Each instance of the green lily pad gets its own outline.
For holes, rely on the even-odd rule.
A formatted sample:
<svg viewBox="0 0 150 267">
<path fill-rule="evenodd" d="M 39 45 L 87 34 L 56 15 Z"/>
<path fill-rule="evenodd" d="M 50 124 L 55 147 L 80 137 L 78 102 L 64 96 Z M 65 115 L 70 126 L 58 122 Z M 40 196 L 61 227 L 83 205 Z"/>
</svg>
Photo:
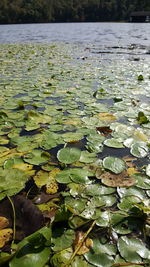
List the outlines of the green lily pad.
<svg viewBox="0 0 150 267">
<path fill-rule="evenodd" d="M 105 267 L 103 266 L 110 267 L 111 267 L 114 262 L 114 260 L 112 256 L 116 254 L 116 251 L 115 246 L 107 244 L 103 245 L 102 245 L 98 239 L 94 239 L 93 242 L 93 246 L 91 250 L 87 253 L 84 256 L 88 262 L 89 262 L 95 266 L 100 267 Z"/>
<path fill-rule="evenodd" d="M 127 262 L 139 263 L 143 260 L 140 258 L 145 258 L 145 259 L 149 257 L 149 250 L 145 247 L 143 242 L 140 239 L 136 238 L 129 238 L 125 236 L 124 236 L 120 238 L 118 242 L 118 247 L 120 254 Z"/>
<path fill-rule="evenodd" d="M 45 227 L 44 227 L 30 236 L 27 237 L 22 241 L 18 244 L 18 249 L 16 254 L 10 262 L 9 265 L 11 267 L 23 266 L 24 267 L 30 267 L 35 266 L 40 267 L 45 266 L 45 265 L 49 259 L 50 251 L 50 246 L 48 246 L 46 245 L 47 241 L 49 242 L 51 235 L 51 231 L 49 228 Z M 39 241 L 39 234 L 41 238 L 40 243 Z M 41 241 L 42 239 L 42 243 Z"/>
<path fill-rule="evenodd" d="M 114 138 L 110 138 L 112 139 L 108 139 L 104 141 L 104 145 L 108 146 L 109 147 L 118 148 L 122 148 L 125 146 L 123 144 L 116 139 Z"/>
<path fill-rule="evenodd" d="M 0 170 L 0 199 L 2 199 L 8 195 L 9 196 L 11 196 L 17 193 L 24 188 L 25 184 L 29 178 L 29 175 L 22 171 L 18 169 L 7 169 L 3 170 Z"/>
<path fill-rule="evenodd" d="M 114 157 L 106 157 L 105 159 L 104 157 L 103 164 L 104 168 L 105 168 L 115 173 L 115 174 L 119 174 L 120 173 L 124 170 L 126 169 L 126 165 L 124 161 L 122 159 Z"/>
<path fill-rule="evenodd" d="M 134 156 L 140 158 L 146 157 L 148 154 L 148 150 L 149 150 L 145 143 L 143 142 L 138 142 L 136 143 L 131 145 L 131 148 L 130 153 Z"/>
<path fill-rule="evenodd" d="M 32 150 L 32 152 L 30 153 L 26 153 L 28 154 L 24 155 L 24 161 L 31 164 L 38 165 L 42 164 L 48 161 L 49 159 L 50 161 L 50 154 L 48 152 L 44 152 L 41 150 Z"/>
<path fill-rule="evenodd" d="M 53 251 L 58 252 L 68 248 L 72 246 L 75 236 L 75 232 L 72 230 L 63 231 L 63 232 L 59 234 L 59 230 L 58 229 L 57 237 L 52 237 L 52 240 L 51 241 L 53 245 L 52 248 Z"/>
<path fill-rule="evenodd" d="M 67 147 L 65 148 L 64 148 L 58 151 L 57 156 L 57 157 L 59 161 L 64 163 L 66 164 L 70 164 L 79 160 L 80 158 L 81 152 L 80 150 L 76 148 L 71 148 Z"/>
<path fill-rule="evenodd" d="M 87 163 L 91 163 L 95 161 L 96 161 L 96 153 L 91 153 L 87 151 L 82 151 L 81 154 L 80 158 L 80 162 Z"/>
</svg>

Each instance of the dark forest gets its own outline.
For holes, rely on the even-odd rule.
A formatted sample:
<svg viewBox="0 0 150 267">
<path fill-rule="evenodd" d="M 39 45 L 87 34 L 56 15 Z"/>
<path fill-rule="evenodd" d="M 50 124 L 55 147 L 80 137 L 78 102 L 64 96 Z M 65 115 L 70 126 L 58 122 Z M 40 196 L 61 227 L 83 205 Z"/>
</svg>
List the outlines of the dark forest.
<svg viewBox="0 0 150 267">
<path fill-rule="evenodd" d="M 113 21 L 128 21 L 131 12 L 136 11 L 150 11 L 150 0 L 81 0 L 19 0 L 0 0 L 0 24 L 15 23 L 36 23 L 59 22 L 90 22 Z"/>
</svg>

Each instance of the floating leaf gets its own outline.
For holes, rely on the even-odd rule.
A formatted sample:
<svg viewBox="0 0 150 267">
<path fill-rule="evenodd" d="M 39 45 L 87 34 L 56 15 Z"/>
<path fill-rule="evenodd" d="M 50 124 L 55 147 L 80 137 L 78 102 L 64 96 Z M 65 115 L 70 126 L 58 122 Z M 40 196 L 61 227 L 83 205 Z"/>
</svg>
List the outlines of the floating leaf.
<svg viewBox="0 0 150 267">
<path fill-rule="evenodd" d="M 126 169 L 126 165 L 124 161 L 122 159 L 114 157 L 106 157 L 105 159 L 104 157 L 103 164 L 104 168 L 105 168 L 115 173 L 115 174 L 119 174 L 120 173 Z"/>
<path fill-rule="evenodd" d="M 72 169 L 64 170 L 59 173 L 58 174 L 56 177 L 56 181 L 60 183 L 69 183 L 73 181 L 73 182 L 81 184 L 89 184 L 90 182 L 89 178 L 87 177 L 91 175 L 92 174 L 88 171 L 83 169 L 78 168 L 74 168 Z"/>
<path fill-rule="evenodd" d="M 104 211 L 104 213 L 103 211 L 98 219 L 96 219 L 96 225 L 100 226 L 101 227 L 108 227 L 110 223 L 110 212 L 108 211 Z"/>
<path fill-rule="evenodd" d="M 91 153 L 87 151 L 82 151 L 81 154 L 80 158 L 80 162 L 87 163 L 91 163 L 95 161 L 96 161 L 96 153 Z"/>
<path fill-rule="evenodd" d="M 50 253 L 50 244 L 51 232 L 50 228 L 46 227 L 45 227 L 27 237 L 18 244 L 18 247 L 16 255 L 13 258 L 9 263 L 10 267 L 16 267 L 20 266 L 27 267 L 34 267 L 32 266 L 40 267 L 45 266 L 49 259 Z"/>
<path fill-rule="evenodd" d="M 137 120 L 139 124 L 145 124 L 149 122 L 148 118 L 145 116 L 144 112 L 141 112 L 141 110 L 138 114 Z"/>
<path fill-rule="evenodd" d="M 93 246 L 91 250 L 87 253 L 84 256 L 88 262 L 89 262 L 95 266 L 102 267 L 111 267 L 113 265 L 114 261 L 112 255 L 115 255 L 116 251 L 114 246 L 108 244 L 102 245 L 98 239 L 94 239 L 93 242 Z"/>
<path fill-rule="evenodd" d="M 66 164 L 70 164 L 79 160 L 80 158 L 81 152 L 80 150 L 76 148 L 71 148 L 67 147 L 65 148 L 64 148 L 58 151 L 57 156 L 57 157 L 59 161 L 64 163 Z"/>
<path fill-rule="evenodd" d="M 108 121 L 106 120 L 111 121 L 118 119 L 115 117 L 117 116 L 115 116 L 112 114 L 103 112 L 101 113 L 100 113 L 97 115 L 100 120 Z"/>
<path fill-rule="evenodd" d="M 144 245 L 142 241 L 137 238 L 129 238 L 125 236 L 124 236 L 120 238 L 118 242 L 118 248 L 121 256 L 128 262 L 138 263 L 142 261 L 141 257 L 142 258 L 148 258 L 149 256 L 149 251 Z"/>
<path fill-rule="evenodd" d="M 109 147 L 118 148 L 122 148 L 125 146 L 123 144 L 116 139 L 114 138 L 110 138 L 112 139 L 108 139 L 104 141 L 104 145 L 108 146 Z"/>
<path fill-rule="evenodd" d="M 2 248 L 8 241 L 12 240 L 13 230 L 9 228 L 5 229 L 0 230 L 0 248 Z"/>
<path fill-rule="evenodd" d="M 128 176 L 128 175 L 127 171 L 124 171 L 119 174 L 115 174 L 108 172 L 106 172 L 101 175 L 101 179 L 102 183 L 108 186 L 115 187 L 129 187 L 135 184 L 136 182 L 137 181 L 133 178 Z"/>
<path fill-rule="evenodd" d="M 75 238 L 75 234 L 73 230 L 69 230 L 65 231 L 65 229 L 63 232 L 63 229 L 60 229 L 60 232 L 58 229 L 57 237 L 52 237 L 53 248 L 52 246 L 53 251 L 58 252 L 60 251 L 68 248 L 72 245 Z"/>
<path fill-rule="evenodd" d="M 137 157 L 140 158 L 146 157 L 148 154 L 148 148 L 146 144 L 147 143 L 142 142 L 138 142 L 136 143 L 131 145 L 131 148 L 130 152 L 132 155 Z"/>
<path fill-rule="evenodd" d="M 37 165 L 42 164 L 48 161 L 49 159 L 50 161 L 50 154 L 48 152 L 44 152 L 40 150 L 32 150 L 32 152 L 31 153 L 27 153 L 24 157 L 24 161 L 31 164 Z"/>
<path fill-rule="evenodd" d="M 9 224 L 9 223 L 8 219 L 4 217 L 0 217 L 0 229 L 6 228 Z"/>
<path fill-rule="evenodd" d="M 149 163 L 146 167 L 146 175 L 150 177 L 150 165 Z"/>
</svg>

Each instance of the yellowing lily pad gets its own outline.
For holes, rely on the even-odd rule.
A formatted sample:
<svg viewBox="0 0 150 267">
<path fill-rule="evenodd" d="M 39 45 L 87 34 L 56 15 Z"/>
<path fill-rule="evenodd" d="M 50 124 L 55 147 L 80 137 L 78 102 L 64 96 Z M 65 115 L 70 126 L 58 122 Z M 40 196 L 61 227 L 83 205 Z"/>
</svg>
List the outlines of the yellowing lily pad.
<svg viewBox="0 0 150 267">
<path fill-rule="evenodd" d="M 109 121 L 117 120 L 116 116 L 110 113 L 104 112 L 102 112 L 96 115 L 100 120 L 103 120 L 106 121 L 104 120 Z"/>
<path fill-rule="evenodd" d="M 8 229 L 4 229 L 0 230 L 0 248 L 4 247 L 4 246 L 8 241 L 12 240 L 13 230 L 10 228 L 6 228 Z"/>
</svg>

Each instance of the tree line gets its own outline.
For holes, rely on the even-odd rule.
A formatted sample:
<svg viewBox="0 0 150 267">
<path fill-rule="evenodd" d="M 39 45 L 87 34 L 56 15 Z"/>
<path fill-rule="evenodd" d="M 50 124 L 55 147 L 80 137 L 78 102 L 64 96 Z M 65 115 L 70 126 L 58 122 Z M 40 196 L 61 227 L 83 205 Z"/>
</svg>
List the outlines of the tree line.
<svg viewBox="0 0 150 267">
<path fill-rule="evenodd" d="M 0 0 L 0 24 L 9 23 L 27 23 L 60 22 L 84 22 L 113 21 L 128 21 L 130 13 L 134 11 L 150 11 L 150 0 Z"/>
</svg>

